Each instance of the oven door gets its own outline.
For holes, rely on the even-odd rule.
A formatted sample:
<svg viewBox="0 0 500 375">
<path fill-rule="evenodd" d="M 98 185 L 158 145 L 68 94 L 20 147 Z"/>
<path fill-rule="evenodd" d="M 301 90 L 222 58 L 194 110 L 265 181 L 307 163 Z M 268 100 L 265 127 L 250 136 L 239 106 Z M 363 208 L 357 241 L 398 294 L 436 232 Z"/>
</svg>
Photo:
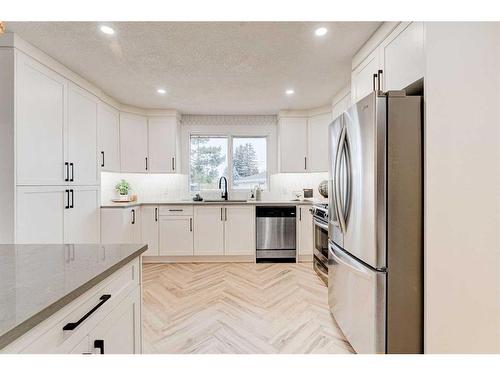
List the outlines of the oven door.
<svg viewBox="0 0 500 375">
<path fill-rule="evenodd" d="M 328 223 L 322 221 L 314 217 L 314 246 L 315 250 L 314 252 L 322 261 L 326 266 L 328 259 Z"/>
</svg>

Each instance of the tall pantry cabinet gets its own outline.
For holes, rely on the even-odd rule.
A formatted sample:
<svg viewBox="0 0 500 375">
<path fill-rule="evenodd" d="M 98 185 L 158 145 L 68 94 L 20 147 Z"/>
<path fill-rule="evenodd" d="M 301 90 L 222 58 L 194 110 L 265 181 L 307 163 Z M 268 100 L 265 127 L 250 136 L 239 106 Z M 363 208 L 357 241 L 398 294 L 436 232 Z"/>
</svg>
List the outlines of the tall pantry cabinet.
<svg viewBox="0 0 500 375">
<path fill-rule="evenodd" d="M 15 40 L 6 40 L 1 37 L 0 61 L 0 147 L 2 154 L 0 165 L 0 188 L 3 193 L 0 199 L 2 212 L 0 224 L 0 243 L 80 243 L 99 242 L 100 234 L 99 212 L 100 198 L 100 184 L 97 117 L 98 98 L 52 69 L 14 47 Z"/>
</svg>

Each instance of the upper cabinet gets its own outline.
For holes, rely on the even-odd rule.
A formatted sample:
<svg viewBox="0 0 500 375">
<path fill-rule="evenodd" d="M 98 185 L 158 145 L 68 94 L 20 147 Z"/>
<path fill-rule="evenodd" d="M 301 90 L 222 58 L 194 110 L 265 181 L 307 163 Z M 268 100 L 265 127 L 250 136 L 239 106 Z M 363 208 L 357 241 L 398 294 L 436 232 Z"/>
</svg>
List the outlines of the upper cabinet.
<svg viewBox="0 0 500 375">
<path fill-rule="evenodd" d="M 97 111 L 98 99 L 93 95 L 73 84 L 70 83 L 68 93 L 68 128 L 67 135 L 68 155 L 67 159 L 70 165 L 70 180 L 72 184 L 79 185 L 95 185 L 99 184 L 99 172 L 97 156 Z"/>
<path fill-rule="evenodd" d="M 284 111 L 279 115 L 278 130 L 279 154 L 279 169 L 280 173 L 307 172 L 328 172 L 328 127 L 332 119 L 330 109 L 324 110 L 322 107 L 321 111 L 316 110 L 310 111 Z"/>
<path fill-rule="evenodd" d="M 121 170 L 123 172 L 147 172 L 149 167 L 148 158 L 148 146 L 147 123 L 147 118 L 143 116 L 120 112 L 120 148 Z"/>
<path fill-rule="evenodd" d="M 383 70 L 380 79 L 380 89 L 384 91 L 393 90 L 401 90 L 423 77 L 424 67 L 424 41 L 423 22 L 401 22 L 384 37 L 372 52 L 367 55 L 357 66 L 353 66 L 351 78 L 351 97 L 352 103 L 355 103 L 371 92 L 374 87 L 374 75 L 379 73 L 379 70 Z"/>
<path fill-rule="evenodd" d="M 63 77 L 27 56 L 19 52 L 16 55 L 16 129 L 16 184 L 21 185 L 57 185 L 64 184 L 67 177 L 64 166 L 67 159 L 65 143 L 66 129 L 66 103 L 68 83 Z"/>
<path fill-rule="evenodd" d="M 102 171 L 120 171 L 120 147 L 119 128 L 120 124 L 119 119 L 119 112 L 110 106 L 102 102 L 100 102 L 98 106 L 98 115 L 99 147 L 100 166 Z"/>
<path fill-rule="evenodd" d="M 280 172 L 282 173 L 293 172 L 307 172 L 307 117 L 280 117 L 278 126 L 279 138 L 279 154 Z"/>
<path fill-rule="evenodd" d="M 176 173 L 180 170 L 179 159 L 180 131 L 180 127 L 177 120 L 177 116 L 167 117 L 149 118 L 148 121 L 148 171 L 155 173 Z"/>
<path fill-rule="evenodd" d="M 308 159 L 307 172 L 324 172 L 328 171 L 328 127 L 332 120 L 332 112 L 327 112 L 312 116 L 308 120 Z"/>
</svg>

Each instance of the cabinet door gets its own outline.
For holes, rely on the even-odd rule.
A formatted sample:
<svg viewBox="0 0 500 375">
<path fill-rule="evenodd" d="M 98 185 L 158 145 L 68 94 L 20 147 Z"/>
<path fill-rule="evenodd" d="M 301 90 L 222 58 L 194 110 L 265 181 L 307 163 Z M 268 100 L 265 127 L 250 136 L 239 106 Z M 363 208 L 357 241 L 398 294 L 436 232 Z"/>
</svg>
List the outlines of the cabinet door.
<svg viewBox="0 0 500 375">
<path fill-rule="evenodd" d="M 308 122 L 308 149 L 309 153 L 308 162 L 308 172 L 328 172 L 328 127 L 332 120 L 332 113 L 325 113 L 310 118 Z"/>
<path fill-rule="evenodd" d="M 121 170 L 123 172 L 147 172 L 147 158 L 148 154 L 147 145 L 147 121 L 145 117 L 124 113 L 120 113 L 120 148 Z"/>
<path fill-rule="evenodd" d="M 76 185 L 97 185 L 99 182 L 99 175 L 100 171 L 98 167 L 97 152 L 97 98 L 89 93 L 73 84 L 70 83 L 68 93 L 68 129 L 67 133 L 68 155 L 68 160 L 70 163 L 70 182 Z"/>
<path fill-rule="evenodd" d="M 63 243 L 64 237 L 64 217 L 65 205 L 67 204 L 65 190 L 64 186 L 46 186 L 38 187 L 18 187 L 16 201 L 16 243 Z"/>
<path fill-rule="evenodd" d="M 67 90 L 67 81 L 59 75 L 28 57 L 18 51 L 16 70 L 16 181 L 18 185 L 59 185 L 65 183 L 65 170 L 64 165 L 65 159 L 64 138 L 66 94 Z"/>
<path fill-rule="evenodd" d="M 194 255 L 224 255 L 224 234 L 223 207 L 219 206 L 209 206 L 205 207 L 194 207 Z"/>
<path fill-rule="evenodd" d="M 307 168 L 307 118 L 281 118 L 279 126 L 279 137 L 280 159 L 280 172 L 305 172 Z"/>
<path fill-rule="evenodd" d="M 424 37 L 423 22 L 402 22 L 389 36 L 381 45 L 380 51 L 384 69 L 383 79 L 384 83 L 383 87 L 384 91 L 393 90 L 401 90 L 424 76 Z"/>
<path fill-rule="evenodd" d="M 160 244 L 159 255 L 172 256 L 193 256 L 193 218 L 188 216 L 162 216 L 160 219 Z"/>
<path fill-rule="evenodd" d="M 113 171 L 117 172 L 120 171 L 120 156 L 119 119 L 119 112 L 107 105 L 101 102 L 98 106 L 98 121 L 99 147 L 100 165 L 102 171 Z"/>
<path fill-rule="evenodd" d="M 148 121 L 148 132 L 149 172 L 173 173 L 176 172 L 176 154 L 178 131 L 176 117 L 171 117 L 167 118 L 150 118 Z"/>
<path fill-rule="evenodd" d="M 225 251 L 224 252 L 225 255 L 251 255 L 255 254 L 255 206 L 229 206 L 224 208 L 225 214 L 224 213 L 225 222 L 224 235 L 225 239 L 224 246 Z"/>
<path fill-rule="evenodd" d="M 159 227 L 158 216 L 158 206 L 142 206 L 141 209 L 141 215 L 142 223 L 141 221 L 142 242 L 148 244 L 148 250 L 142 254 L 144 255 L 149 256 L 158 256 Z"/>
<path fill-rule="evenodd" d="M 96 243 L 100 242 L 100 199 L 99 188 L 96 186 L 80 186 L 76 187 L 70 186 L 66 188 L 70 192 L 65 194 L 67 200 L 69 200 L 69 208 L 64 210 L 64 243 Z M 67 203 L 65 207 L 68 207 Z"/>
<path fill-rule="evenodd" d="M 380 70 L 379 55 L 379 51 L 380 50 L 376 49 L 368 56 L 363 61 L 358 67 L 353 70 L 351 77 L 351 96 L 353 104 L 357 102 L 364 97 L 373 91 L 373 75 L 378 73 L 379 68 Z"/>
<path fill-rule="evenodd" d="M 142 337 L 141 332 L 141 311 L 140 307 L 141 303 L 140 287 L 138 286 L 121 302 L 93 329 L 89 335 L 89 342 L 91 350 L 94 354 L 139 354 L 142 352 L 141 341 Z"/>
<path fill-rule="evenodd" d="M 341 99 L 336 103 L 333 105 L 332 112 L 332 120 L 334 120 L 350 107 L 351 97 L 350 91 Z"/>
<path fill-rule="evenodd" d="M 298 222 L 299 250 L 298 248 L 299 255 L 312 255 L 313 253 L 313 217 L 309 210 L 310 206 L 297 206 L 299 219 Z"/>
</svg>

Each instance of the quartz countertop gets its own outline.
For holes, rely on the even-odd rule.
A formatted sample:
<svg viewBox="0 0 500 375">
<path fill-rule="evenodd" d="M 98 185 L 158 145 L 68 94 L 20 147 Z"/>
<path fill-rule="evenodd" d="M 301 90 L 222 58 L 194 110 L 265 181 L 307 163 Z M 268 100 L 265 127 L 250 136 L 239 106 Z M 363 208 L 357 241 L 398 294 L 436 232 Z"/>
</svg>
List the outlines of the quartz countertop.
<svg viewBox="0 0 500 375">
<path fill-rule="evenodd" d="M 144 205 L 254 205 L 258 206 L 267 205 L 311 205 L 314 203 L 310 200 L 284 200 L 246 201 L 230 201 L 232 200 L 224 201 L 225 200 L 217 201 L 203 201 L 181 200 L 175 201 L 153 201 L 131 202 L 111 202 L 101 205 L 101 208 L 126 208 Z"/>
<path fill-rule="evenodd" d="M 148 249 L 146 244 L 80 244 L 8 245 L 0 244 L 0 350 L 43 321 Z"/>
</svg>

